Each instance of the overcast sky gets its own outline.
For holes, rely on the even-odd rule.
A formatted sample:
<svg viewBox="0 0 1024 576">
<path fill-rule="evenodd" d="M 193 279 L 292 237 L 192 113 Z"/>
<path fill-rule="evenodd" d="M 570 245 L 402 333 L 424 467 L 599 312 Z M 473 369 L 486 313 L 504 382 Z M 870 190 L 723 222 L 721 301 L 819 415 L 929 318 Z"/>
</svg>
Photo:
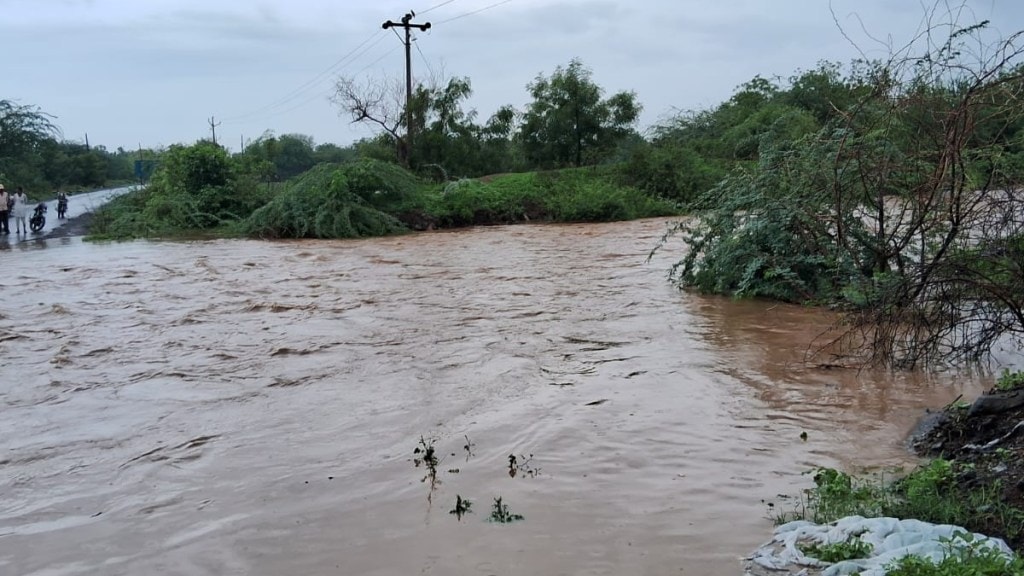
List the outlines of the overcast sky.
<svg viewBox="0 0 1024 576">
<path fill-rule="evenodd" d="M 0 98 L 36 106 L 53 115 L 66 138 L 116 148 L 159 147 L 209 137 L 209 117 L 221 123 L 216 132 L 221 142 L 236 150 L 241 138 L 255 139 L 265 132 L 309 134 L 317 143 L 332 142 L 344 145 L 372 133 L 366 128 L 351 124 L 328 99 L 337 76 L 404 78 L 404 56 L 400 39 L 380 25 L 415 9 L 418 22 L 431 21 L 433 29 L 416 35 L 413 57 L 414 75 L 469 76 L 474 92 L 468 105 L 484 120 L 504 103 L 522 109 L 529 100 L 526 84 L 579 56 L 607 93 L 633 89 L 644 107 L 641 130 L 674 111 L 708 108 L 728 98 L 737 86 L 757 75 L 787 78 L 796 70 L 813 68 L 819 60 L 848 62 L 860 53 L 876 59 L 887 55 L 884 43 L 903 44 L 920 29 L 926 8 L 916 0 L 505 0 L 263 0 L 0 0 Z M 990 19 L 994 28 L 1006 35 L 1024 28 L 1024 3 L 1020 0 L 967 0 L 964 22 Z"/>
</svg>

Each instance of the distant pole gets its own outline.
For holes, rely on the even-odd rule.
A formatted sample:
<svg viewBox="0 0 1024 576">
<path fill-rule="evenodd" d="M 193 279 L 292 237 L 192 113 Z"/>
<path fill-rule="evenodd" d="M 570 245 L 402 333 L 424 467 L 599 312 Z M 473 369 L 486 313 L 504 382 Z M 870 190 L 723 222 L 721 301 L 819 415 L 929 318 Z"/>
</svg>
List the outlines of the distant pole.
<svg viewBox="0 0 1024 576">
<path fill-rule="evenodd" d="M 405 37 L 404 41 L 406 65 L 406 122 L 407 126 L 405 163 L 407 167 L 411 165 L 411 161 L 413 137 L 413 128 L 411 102 L 412 98 L 411 40 L 411 29 L 416 28 L 424 32 L 432 27 L 430 22 L 415 24 L 410 21 L 416 14 L 411 11 L 402 17 L 400 23 L 396 23 L 389 20 L 382 24 L 383 29 L 388 29 L 394 27 L 404 27 Z"/>
<path fill-rule="evenodd" d="M 239 151 L 240 153 L 244 152 L 244 135 L 241 135 L 240 133 L 240 147 Z"/>
<path fill-rule="evenodd" d="M 216 123 L 214 122 L 214 118 L 215 117 L 211 116 L 208 121 L 211 129 L 212 135 L 212 140 L 214 145 L 217 145 L 216 132 L 216 127 L 222 124 L 218 122 Z"/>
<path fill-rule="evenodd" d="M 89 151 L 90 149 L 90 147 L 88 133 L 85 133 L 85 142 L 86 150 Z"/>
</svg>

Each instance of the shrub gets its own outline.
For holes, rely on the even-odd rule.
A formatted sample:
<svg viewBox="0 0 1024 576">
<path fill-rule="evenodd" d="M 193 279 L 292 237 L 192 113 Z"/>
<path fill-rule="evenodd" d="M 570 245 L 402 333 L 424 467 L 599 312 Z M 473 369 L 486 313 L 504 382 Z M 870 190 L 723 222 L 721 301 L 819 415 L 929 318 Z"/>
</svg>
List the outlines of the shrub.
<svg viewBox="0 0 1024 576">
<path fill-rule="evenodd" d="M 403 231 L 404 227 L 397 219 L 373 207 L 360 195 L 351 190 L 345 166 L 322 164 L 298 178 L 282 193 L 252 214 L 241 227 L 249 235 L 266 238 L 348 238 L 383 235 Z M 365 183 L 370 180 L 363 175 L 361 191 L 365 192 L 368 188 Z"/>
</svg>

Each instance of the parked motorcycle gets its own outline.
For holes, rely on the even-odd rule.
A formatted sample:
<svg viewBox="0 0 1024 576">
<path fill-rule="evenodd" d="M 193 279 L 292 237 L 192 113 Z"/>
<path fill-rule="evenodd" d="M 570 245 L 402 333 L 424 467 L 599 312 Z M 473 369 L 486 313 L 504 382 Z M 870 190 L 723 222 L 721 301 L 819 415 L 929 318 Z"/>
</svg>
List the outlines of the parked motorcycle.
<svg viewBox="0 0 1024 576">
<path fill-rule="evenodd" d="M 32 216 L 29 220 L 29 225 L 32 232 L 39 232 L 44 228 L 46 220 L 44 215 L 47 211 L 47 207 L 45 203 L 39 203 L 35 208 Z"/>
</svg>

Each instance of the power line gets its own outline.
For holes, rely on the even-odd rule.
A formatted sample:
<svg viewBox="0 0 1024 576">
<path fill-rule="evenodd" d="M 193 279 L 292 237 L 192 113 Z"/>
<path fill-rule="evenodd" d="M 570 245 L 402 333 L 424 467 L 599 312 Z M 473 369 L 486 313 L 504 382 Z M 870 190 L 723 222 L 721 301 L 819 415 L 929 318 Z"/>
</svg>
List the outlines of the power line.
<svg viewBox="0 0 1024 576">
<path fill-rule="evenodd" d="M 398 50 L 399 46 L 395 46 L 386 52 L 380 57 L 376 59 L 366 66 L 359 69 L 360 70 L 351 76 L 357 76 L 369 70 L 375 66 L 380 61 L 394 53 Z"/>
<path fill-rule="evenodd" d="M 353 61 L 359 57 L 381 41 L 386 34 L 381 30 L 372 35 L 311 79 L 282 97 L 258 109 L 245 113 L 227 118 L 223 121 L 232 122 L 255 116 L 293 101 L 314 86 L 320 83 L 326 76 L 334 71 L 347 60 Z M 377 39 L 373 43 L 365 46 L 375 38 Z"/>
<path fill-rule="evenodd" d="M 480 13 L 485 11 L 508 3 L 513 0 L 505 0 L 498 2 L 473 11 L 468 12 L 436 23 L 437 25 L 444 24 L 456 20 Z"/>
<path fill-rule="evenodd" d="M 419 12 L 419 15 L 425 14 L 433 10 L 445 6 L 457 0 L 447 0 L 438 4 L 437 4 Z"/>
<path fill-rule="evenodd" d="M 433 70 L 419 46 L 418 41 L 415 45 L 416 49 L 432 78 L 435 77 L 434 71 Z"/>
</svg>

